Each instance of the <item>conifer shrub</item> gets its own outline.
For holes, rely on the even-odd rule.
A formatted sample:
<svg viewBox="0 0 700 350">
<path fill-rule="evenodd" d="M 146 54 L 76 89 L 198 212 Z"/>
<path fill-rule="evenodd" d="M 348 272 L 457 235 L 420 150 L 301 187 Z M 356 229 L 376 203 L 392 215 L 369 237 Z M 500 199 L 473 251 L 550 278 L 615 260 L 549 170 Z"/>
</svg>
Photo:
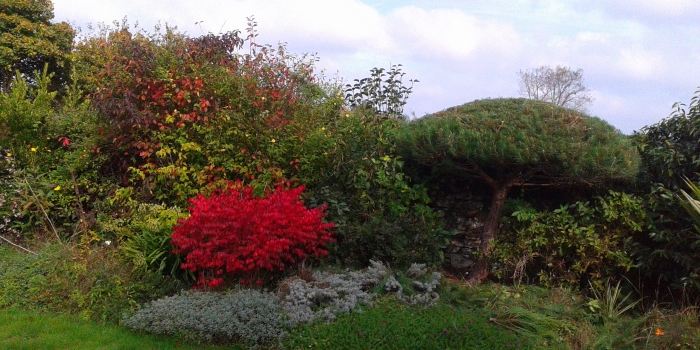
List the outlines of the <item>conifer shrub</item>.
<svg viewBox="0 0 700 350">
<path fill-rule="evenodd" d="M 290 264 L 294 264 L 310 256 L 319 257 L 329 254 L 324 248 L 328 242 L 332 241 L 330 229 L 334 224 L 323 222 L 325 206 L 307 209 L 299 198 L 304 186 L 293 189 L 286 189 L 279 187 L 273 192 L 268 191 L 263 198 L 253 197 L 253 188 L 237 182 L 228 185 L 225 189 L 217 190 L 209 197 L 200 195 L 190 200 L 190 218 L 180 219 L 172 235 L 171 242 L 176 248 L 176 253 L 185 255 L 185 262 L 180 266 L 198 275 L 198 286 L 216 287 L 224 282 L 224 277 L 237 277 L 245 284 L 255 283 L 262 284 L 261 273 L 282 271 Z"/>
</svg>

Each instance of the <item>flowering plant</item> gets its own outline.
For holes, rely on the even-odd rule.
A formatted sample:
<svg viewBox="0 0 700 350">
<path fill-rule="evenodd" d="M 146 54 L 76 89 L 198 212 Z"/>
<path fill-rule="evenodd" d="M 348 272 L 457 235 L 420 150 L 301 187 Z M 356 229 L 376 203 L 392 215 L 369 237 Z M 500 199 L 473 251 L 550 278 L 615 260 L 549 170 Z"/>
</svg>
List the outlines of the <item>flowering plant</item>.
<svg viewBox="0 0 700 350">
<path fill-rule="evenodd" d="M 176 248 L 173 252 L 187 256 L 181 267 L 198 274 L 198 286 L 216 287 L 222 283 L 225 275 L 235 275 L 241 277 L 242 283 L 253 283 L 252 277 L 264 270 L 271 272 L 284 270 L 286 264 L 292 264 L 311 255 L 318 257 L 327 255 L 325 245 L 332 240 L 329 229 L 333 227 L 333 223 L 324 223 L 322 219 L 325 215 L 325 207 L 307 209 L 299 199 L 300 193 L 304 190 L 304 186 L 293 189 L 285 189 L 280 186 L 273 192 L 267 191 L 263 198 L 253 197 L 253 187 L 244 186 L 239 182 L 229 184 L 224 190 L 217 190 L 209 197 L 200 195 L 190 200 L 190 218 L 180 219 L 174 229 L 171 241 Z M 257 279 L 258 285 L 263 282 Z"/>
</svg>

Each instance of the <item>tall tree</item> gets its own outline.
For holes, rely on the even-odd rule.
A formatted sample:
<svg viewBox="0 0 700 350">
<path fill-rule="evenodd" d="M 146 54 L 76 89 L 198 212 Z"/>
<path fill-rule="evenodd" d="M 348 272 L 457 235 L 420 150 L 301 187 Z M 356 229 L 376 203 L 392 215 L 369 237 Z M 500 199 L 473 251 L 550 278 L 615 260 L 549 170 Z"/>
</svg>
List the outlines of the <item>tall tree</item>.
<svg viewBox="0 0 700 350">
<path fill-rule="evenodd" d="M 638 170 L 639 156 L 627 137 L 604 121 L 570 109 L 561 108 L 549 103 L 524 99 L 489 99 L 476 101 L 442 111 L 411 122 L 396 133 L 395 138 L 398 150 L 409 160 L 440 169 L 442 173 L 451 176 L 465 175 L 480 181 L 490 188 L 491 200 L 488 214 L 481 235 L 481 250 L 483 254 L 472 276 L 471 280 L 483 280 L 489 275 L 488 260 L 493 242 L 498 233 L 498 221 L 509 190 L 514 187 L 547 186 L 558 186 L 634 178 Z"/>
<path fill-rule="evenodd" d="M 53 6 L 50 0 L 0 0 L 0 91 L 7 91 L 17 71 L 32 83 L 35 71 L 40 71 L 47 65 L 50 72 L 55 73 L 53 84 L 59 86 L 65 83 L 69 74 L 67 64 L 74 36 L 74 32 L 70 25 L 64 22 L 55 24 L 51 23 L 54 16 L 53 11 Z"/>
<path fill-rule="evenodd" d="M 584 112 L 594 99 L 590 94 L 590 90 L 584 85 L 583 74 L 583 69 L 574 70 L 568 67 L 562 66 L 558 66 L 553 69 L 548 66 L 543 66 L 538 68 L 524 71 L 520 70 L 517 74 L 520 76 L 520 88 L 519 93 L 524 97 L 531 99 L 552 103 L 558 106 L 575 109 Z"/>
</svg>

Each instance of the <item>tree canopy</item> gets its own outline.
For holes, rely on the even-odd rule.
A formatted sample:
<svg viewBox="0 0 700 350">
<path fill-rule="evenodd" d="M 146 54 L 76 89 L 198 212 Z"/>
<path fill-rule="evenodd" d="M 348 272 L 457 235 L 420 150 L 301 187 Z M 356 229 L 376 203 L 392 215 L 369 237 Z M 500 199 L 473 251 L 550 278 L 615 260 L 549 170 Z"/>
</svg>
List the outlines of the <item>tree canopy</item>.
<svg viewBox="0 0 700 350">
<path fill-rule="evenodd" d="M 461 174 L 484 181 L 492 191 L 492 202 L 482 235 L 482 248 L 488 256 L 489 243 L 496 237 L 499 217 L 509 189 L 515 186 L 552 186 L 576 183 L 590 183 L 634 178 L 638 171 L 639 157 L 629 139 L 603 120 L 545 102 L 525 99 L 487 99 L 456 106 L 409 123 L 395 135 L 398 149 L 408 160 L 442 169 L 451 174 Z M 486 264 L 476 278 L 483 279 L 488 272 Z"/>
<path fill-rule="evenodd" d="M 53 81 L 54 85 L 64 84 L 69 72 L 66 68 L 67 56 L 70 52 L 74 35 L 73 29 L 65 22 L 53 24 L 53 6 L 50 0 L 0 0 L 0 91 L 6 91 L 18 70 L 27 79 L 33 79 L 35 71 L 41 71 L 46 64 L 50 71 L 55 73 Z"/>
</svg>

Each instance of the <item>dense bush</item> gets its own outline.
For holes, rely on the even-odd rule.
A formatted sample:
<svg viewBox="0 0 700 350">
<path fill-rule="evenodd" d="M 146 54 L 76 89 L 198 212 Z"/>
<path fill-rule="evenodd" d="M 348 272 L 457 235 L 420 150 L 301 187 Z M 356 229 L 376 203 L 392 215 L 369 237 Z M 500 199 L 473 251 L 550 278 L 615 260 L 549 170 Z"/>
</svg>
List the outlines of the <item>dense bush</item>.
<svg viewBox="0 0 700 350">
<path fill-rule="evenodd" d="M 305 161 L 301 148 L 306 135 L 324 126 L 324 120 L 338 117 L 341 98 L 322 87 L 316 80 L 313 57 L 290 55 L 283 46 L 274 48 L 256 43 L 255 23 L 251 19 L 246 39 L 241 38 L 238 31 L 217 35 L 209 34 L 193 39 L 169 29 L 149 36 L 141 32 L 132 33 L 126 24 L 80 42 L 76 51 L 79 81 L 90 91 L 89 98 L 103 121 L 109 125 L 104 131 L 108 142 L 100 146 L 100 152 L 108 155 L 108 161 L 103 168 L 104 173 L 119 176 L 125 185 L 130 180 L 140 198 L 147 201 L 165 201 L 169 204 L 183 205 L 207 186 L 221 180 L 242 180 L 256 188 L 256 195 L 286 182 L 307 183 L 307 178 L 294 179 L 298 169 L 297 163 Z"/>
<path fill-rule="evenodd" d="M 527 204 L 522 203 L 512 214 L 515 220 L 511 219 L 499 239 L 495 249 L 493 262 L 498 266 L 495 272 L 497 276 L 518 281 L 524 279 L 547 286 L 563 286 L 587 288 L 589 282 L 600 289 L 608 279 L 619 279 L 622 273 L 629 271 L 635 265 L 628 252 L 628 245 L 634 235 L 646 233 L 652 223 L 647 214 L 643 199 L 631 195 L 610 191 L 608 195 L 599 197 L 593 202 L 579 202 L 561 207 L 552 211 L 537 211 Z"/>
<path fill-rule="evenodd" d="M 333 227 L 333 223 L 323 223 L 324 206 L 308 210 L 298 198 L 304 187 L 289 190 L 279 187 L 272 193 L 268 191 L 264 198 L 254 198 L 252 186 L 243 186 L 238 182 L 220 191 L 215 191 L 209 198 L 201 195 L 191 200 L 190 217 L 186 219 L 180 219 L 172 235 L 172 243 L 176 248 L 176 253 L 185 255 L 186 262 L 180 266 L 198 275 L 198 284 L 215 288 L 224 281 L 223 277 L 230 276 L 240 278 L 242 282 L 263 284 L 260 273 L 282 271 L 288 266 L 298 263 L 309 256 L 320 257 L 328 254 L 324 247 L 332 238 L 329 229 Z"/>
<path fill-rule="evenodd" d="M 378 68 L 367 86 L 380 84 L 380 90 L 354 86 L 363 90 L 347 107 L 376 106 L 344 111 L 341 87 L 314 73 L 314 57 L 290 55 L 283 46 L 275 48 L 255 43 L 255 23 L 251 20 L 245 39 L 237 32 L 191 38 L 167 28 L 152 35 L 130 29 L 125 22 L 82 38 L 76 45 L 73 81 L 63 101 L 67 108 L 48 111 L 48 123 L 36 140 L 50 139 L 48 149 L 33 146 L 22 150 L 30 156 L 59 157 L 61 162 L 40 161 L 45 170 L 33 172 L 29 178 L 37 196 L 29 196 L 30 188 L 23 189 L 25 199 L 14 199 L 14 208 L 28 208 L 25 219 L 15 224 L 45 230 L 50 226 L 37 203 L 51 208 L 47 214 L 65 238 L 73 236 L 76 230 L 94 238 L 91 218 L 116 216 L 104 202 L 119 187 L 132 187 L 132 198 L 140 202 L 185 206 L 188 199 L 228 180 L 239 180 L 253 187 L 257 196 L 282 184 L 294 187 L 306 183 L 309 195 L 303 198 L 311 207 L 327 203 L 332 209 L 329 219 L 338 222 L 338 244 L 330 248 L 335 261 L 364 266 L 373 258 L 404 266 L 415 260 L 439 265 L 450 235 L 442 229 L 438 215 L 427 206 L 429 200 L 423 187 L 411 184 L 389 138 L 390 130 L 400 125 L 397 114 L 411 89 L 400 85 L 401 70 L 393 66 L 385 82 Z M 29 153 L 34 147 L 42 152 Z"/>
<path fill-rule="evenodd" d="M 251 346 L 280 342 L 286 334 L 285 329 L 287 323 L 277 298 L 274 294 L 260 292 L 252 290 L 240 290 L 225 295 L 211 292 L 197 291 L 182 292 L 176 295 L 152 301 L 139 309 L 132 315 L 124 319 L 122 324 L 133 330 L 157 334 L 172 335 L 199 342 L 242 342 Z"/>
<path fill-rule="evenodd" d="M 0 144 L 7 149 L 3 156 L 11 162 L 13 171 L 2 174 L 4 186 L 0 186 L 0 195 L 6 203 L 0 210 L 0 215 L 13 218 L 10 226 L 28 236 L 37 231 L 51 232 L 63 239 L 74 236 L 76 232 L 87 232 L 86 217 L 100 199 L 106 196 L 111 186 L 105 185 L 106 179 L 97 176 L 101 156 L 93 151 L 101 138 L 95 116 L 81 100 L 80 93 L 74 86 L 67 86 L 60 108 L 53 107 L 59 103 L 55 93 L 48 90 L 51 76 L 43 72 L 34 77 L 36 85 L 30 88 L 23 78 L 17 78 L 10 91 L 0 94 L 0 123 L 3 127 L 0 133 Z"/>
<path fill-rule="evenodd" d="M 404 162 L 397 154 L 392 138 L 393 131 L 403 125 L 399 113 L 411 89 L 401 85 L 399 77 L 403 75 L 397 67 L 392 67 L 388 80 L 382 81 L 383 69 L 372 69 L 372 77 L 360 80 L 355 86 L 348 89 L 348 110 L 316 132 L 310 134 L 304 143 L 304 157 L 299 164 L 301 178 L 306 178 L 309 191 L 306 201 L 311 205 L 328 204 L 328 219 L 337 224 L 337 243 L 329 248 L 332 259 L 343 264 L 366 267 L 371 259 L 389 262 L 394 267 L 407 266 L 416 261 L 422 261 L 434 265 L 441 264 L 444 250 L 450 241 L 451 232 L 444 230 L 439 215 L 428 206 L 430 201 L 425 186 L 414 184 L 404 171 Z"/>
<path fill-rule="evenodd" d="M 688 106 L 677 103 L 671 116 L 656 124 L 645 127 L 633 137 L 643 161 L 638 191 L 645 194 L 650 208 L 649 214 L 654 222 L 654 229 L 647 235 L 637 236 L 632 247 L 632 253 L 646 279 L 647 288 L 666 291 L 669 287 L 676 293 L 685 293 L 686 297 L 700 293 L 700 241 L 690 216 L 684 211 L 677 198 L 681 190 L 687 189 L 683 179 L 687 178 L 694 184 L 700 183 L 700 90 L 698 90 Z"/>
</svg>

